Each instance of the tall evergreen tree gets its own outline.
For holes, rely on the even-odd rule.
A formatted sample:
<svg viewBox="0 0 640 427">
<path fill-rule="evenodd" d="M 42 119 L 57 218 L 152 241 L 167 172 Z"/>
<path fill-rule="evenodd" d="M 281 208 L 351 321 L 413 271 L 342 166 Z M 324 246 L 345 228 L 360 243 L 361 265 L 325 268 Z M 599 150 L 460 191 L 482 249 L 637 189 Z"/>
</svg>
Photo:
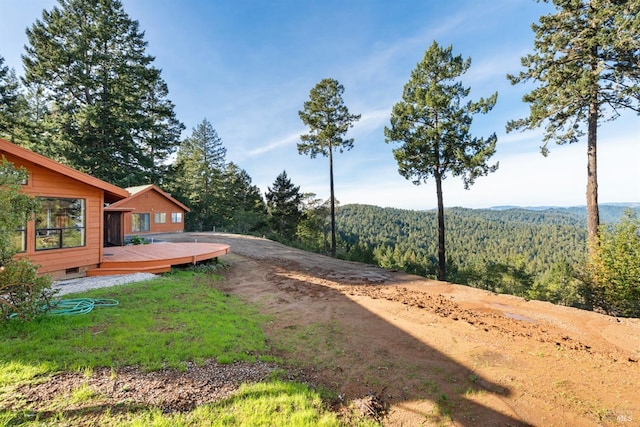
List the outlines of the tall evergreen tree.
<svg viewBox="0 0 640 427">
<path fill-rule="evenodd" d="M 333 150 L 350 150 L 353 146 L 353 139 L 344 139 L 344 136 L 356 121 L 360 119 L 361 115 L 350 114 L 342 99 L 344 88 L 339 82 L 333 79 L 328 78 L 320 81 L 310 92 L 309 100 L 304 103 L 304 109 L 299 111 L 299 115 L 304 124 L 310 128 L 310 133 L 301 136 L 302 142 L 297 145 L 299 154 L 309 154 L 312 159 L 319 154 L 329 158 L 330 194 L 331 206 L 330 210 L 331 220 L 331 256 L 336 257 L 335 195 L 334 190 L 333 163 Z"/>
<path fill-rule="evenodd" d="M 239 232 L 244 234 L 251 233 L 255 233 L 266 226 L 267 218 L 266 206 L 260 190 L 257 186 L 252 184 L 252 180 L 248 173 L 233 162 L 229 162 L 226 166 L 224 173 L 222 186 L 223 190 L 221 196 L 225 199 L 216 201 L 216 206 L 221 206 L 224 210 L 225 223 L 231 231 Z"/>
<path fill-rule="evenodd" d="M 4 59 L 0 54 L 0 135 L 14 143 L 16 139 L 16 135 L 19 131 L 20 122 L 26 106 L 23 98 L 20 92 L 20 84 L 15 74 L 15 71 L 4 65 Z"/>
<path fill-rule="evenodd" d="M 540 85 L 522 98 L 530 105 L 529 117 L 508 122 L 507 131 L 533 129 L 544 125 L 545 133 L 541 149 L 544 156 L 548 154 L 547 143 L 552 140 L 559 144 L 578 142 L 585 133 L 585 124 L 587 137 L 587 182 L 588 242 L 596 241 L 599 223 L 597 180 L 597 129 L 601 120 L 612 120 L 619 116 L 621 109 L 629 108 L 640 113 L 640 0 L 550 0 L 558 13 L 541 16 L 539 24 L 531 25 L 536 35 L 534 53 L 521 58 L 522 65 L 526 70 L 508 77 L 512 84 L 535 82 Z"/>
<path fill-rule="evenodd" d="M 191 212 L 188 217 L 187 228 L 193 230 L 211 230 L 216 226 L 223 225 L 223 217 L 216 210 L 216 201 L 221 200 L 223 191 L 222 187 L 223 175 L 226 164 L 226 150 L 221 139 L 209 121 L 205 118 L 200 124 L 193 128 L 191 136 L 185 139 L 178 149 L 176 161 L 173 167 L 171 190 L 179 194 L 191 208 Z"/>
<path fill-rule="evenodd" d="M 497 99 L 497 92 L 487 99 L 482 98 L 475 102 L 465 101 L 471 90 L 463 86 L 458 78 L 470 68 L 471 60 L 452 55 L 452 47 L 441 48 L 435 41 L 426 52 L 422 60 L 412 72 L 409 82 L 405 85 L 401 101 L 394 105 L 391 116 L 391 127 L 385 127 L 386 142 L 401 142 L 401 146 L 392 151 L 399 166 L 399 174 L 419 185 L 431 176 L 435 179 L 438 208 L 438 280 L 446 280 L 445 234 L 442 182 L 450 172 L 453 176 L 462 176 L 466 190 L 472 185 L 477 177 L 485 175 L 496 170 L 498 165 L 488 165 L 489 158 L 494 154 L 497 140 L 495 133 L 486 139 L 474 137 L 469 133 L 474 114 L 486 113 L 492 109 Z"/>
<path fill-rule="evenodd" d="M 294 185 L 286 173 L 286 171 L 284 171 L 276 177 L 273 187 L 269 187 L 266 193 L 267 207 L 272 224 L 277 233 L 286 239 L 291 239 L 295 236 L 296 230 L 302 214 L 300 207 L 303 195 L 300 192 L 300 187 Z"/>
<path fill-rule="evenodd" d="M 145 53 L 147 43 L 137 21 L 130 19 L 119 0 L 59 0 L 59 4 L 50 11 L 44 10 L 40 19 L 27 29 L 28 45 L 23 59 L 27 85 L 41 85 L 51 110 L 50 120 L 52 139 L 44 142 L 50 145 L 48 154 L 74 167 L 117 185 L 125 186 L 158 180 L 156 170 L 176 148 L 183 126 L 176 118 L 159 70 L 152 65 L 155 58 Z M 46 151 L 45 147 L 39 147 L 38 151 Z"/>
</svg>

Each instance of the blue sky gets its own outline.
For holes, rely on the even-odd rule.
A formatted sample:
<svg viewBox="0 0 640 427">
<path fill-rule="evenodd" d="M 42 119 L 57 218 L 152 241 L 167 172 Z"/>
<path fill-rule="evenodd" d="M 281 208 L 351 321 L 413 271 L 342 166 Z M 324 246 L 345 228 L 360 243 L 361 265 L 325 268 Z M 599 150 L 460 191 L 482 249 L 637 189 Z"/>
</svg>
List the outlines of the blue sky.
<svg viewBox="0 0 640 427">
<path fill-rule="evenodd" d="M 444 205 L 480 208 L 501 205 L 539 206 L 544 205 L 585 205 L 586 173 L 586 144 L 550 145 L 551 153 L 546 159 L 539 152 L 542 131 L 505 134 L 506 121 L 526 116 L 529 107 L 520 100 L 528 88 L 510 85 L 505 76 L 520 71 L 520 58 L 532 50 L 534 37 L 530 25 L 550 10 L 548 5 L 531 0 L 456 0 L 404 1 L 327 0 L 309 1 L 123 0 L 124 8 L 132 19 L 138 20 L 149 44 L 146 52 L 156 57 L 154 65 L 161 69 L 178 117 L 186 126 L 185 136 L 206 117 L 213 124 L 227 149 L 227 159 L 245 169 L 264 193 L 284 169 L 301 191 L 329 197 L 328 160 L 299 155 L 296 146 L 300 135 L 308 131 L 298 117 L 311 88 L 323 78 L 332 77 L 345 87 L 344 100 L 351 113 L 363 115 L 347 136 L 355 138 L 354 150 L 336 155 L 334 167 L 336 196 L 341 204 L 358 203 L 413 209 L 433 209 L 436 205 L 434 182 L 416 186 L 398 175 L 391 144 L 384 143 L 384 126 L 388 125 L 392 106 L 400 100 L 404 84 L 433 40 L 444 46 L 453 45 L 454 53 L 473 58 L 470 70 L 461 79 L 470 88 L 472 100 L 498 92 L 498 104 L 488 115 L 477 117 L 472 130 L 475 136 L 499 135 L 495 160 L 501 164 L 497 172 L 477 180 L 470 190 L 464 190 L 461 179 L 450 177 L 444 183 Z M 616 121 L 603 124 L 599 130 L 599 202 L 640 202 L 640 118 L 630 111 Z M 57 2 L 50 0 L 0 0 L 0 56 L 22 76 L 21 54 L 26 43 L 25 29 Z"/>
</svg>

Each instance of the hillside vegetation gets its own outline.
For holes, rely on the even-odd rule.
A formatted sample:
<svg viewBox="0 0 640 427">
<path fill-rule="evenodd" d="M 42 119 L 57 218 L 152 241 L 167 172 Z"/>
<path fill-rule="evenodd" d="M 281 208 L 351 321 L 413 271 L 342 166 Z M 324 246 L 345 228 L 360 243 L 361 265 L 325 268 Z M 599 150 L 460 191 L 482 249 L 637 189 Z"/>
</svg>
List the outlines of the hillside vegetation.
<svg viewBox="0 0 640 427">
<path fill-rule="evenodd" d="M 540 212 L 517 209 L 501 211 L 453 208 L 445 210 L 446 234 L 449 263 L 459 269 L 486 262 L 512 263 L 516 261 L 524 262 L 532 273 L 543 273 L 554 263 L 567 260 L 576 262 L 583 256 L 585 244 L 584 221 L 574 215 L 557 211 Z M 435 211 L 412 211 L 363 205 L 349 205 L 341 208 L 339 215 L 341 235 L 347 243 L 364 245 L 389 263 L 388 267 L 406 267 L 414 273 L 430 274 L 431 259 L 437 252 L 437 228 Z"/>
<path fill-rule="evenodd" d="M 521 208 L 481 209 L 450 208 L 445 210 L 447 257 L 447 268 L 449 272 L 449 281 L 495 291 L 576 306 L 585 306 L 589 303 L 580 294 L 580 284 L 576 279 L 576 270 L 584 261 L 586 253 L 586 217 L 583 208 L 563 208 L 525 209 Z M 384 268 L 396 269 L 433 278 L 437 268 L 437 228 L 435 211 L 414 211 L 363 205 L 344 205 L 338 212 L 338 227 L 344 250 L 342 254 L 345 258 L 376 264 Z M 608 205 L 603 207 L 603 217 L 610 222 L 618 222 L 628 206 Z"/>
</svg>

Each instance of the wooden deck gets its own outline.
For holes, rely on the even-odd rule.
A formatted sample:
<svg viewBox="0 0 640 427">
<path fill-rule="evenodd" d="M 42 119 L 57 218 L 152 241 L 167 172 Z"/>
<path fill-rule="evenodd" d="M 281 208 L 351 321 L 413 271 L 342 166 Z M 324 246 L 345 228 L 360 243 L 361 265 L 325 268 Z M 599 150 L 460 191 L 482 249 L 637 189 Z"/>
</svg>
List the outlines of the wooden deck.
<svg viewBox="0 0 640 427">
<path fill-rule="evenodd" d="M 169 272 L 172 266 L 195 263 L 216 258 L 229 253 L 229 245 L 209 243 L 160 243 L 148 245 L 136 245 L 104 248 L 103 258 L 100 267 L 86 271 L 88 276 L 127 274 L 141 272 L 158 273 Z"/>
</svg>

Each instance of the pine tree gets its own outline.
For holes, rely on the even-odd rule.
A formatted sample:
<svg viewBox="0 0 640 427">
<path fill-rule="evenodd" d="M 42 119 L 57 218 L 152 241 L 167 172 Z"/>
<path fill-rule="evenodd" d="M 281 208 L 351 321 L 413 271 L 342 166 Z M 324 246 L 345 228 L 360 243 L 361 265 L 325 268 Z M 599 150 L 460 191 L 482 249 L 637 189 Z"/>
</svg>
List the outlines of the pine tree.
<svg viewBox="0 0 640 427">
<path fill-rule="evenodd" d="M 331 256 L 336 257 L 335 199 L 333 171 L 333 150 L 350 150 L 353 146 L 353 139 L 342 139 L 346 133 L 361 116 L 350 114 L 342 99 L 343 86 L 333 79 L 323 79 L 311 90 L 309 100 L 304 103 L 304 109 L 299 111 L 299 115 L 304 124 L 310 128 L 310 133 L 301 136 L 302 143 L 297 145 L 299 154 L 309 154 L 312 159 L 319 154 L 329 158 L 330 193 L 331 208 L 330 212 L 331 218 Z"/>
<path fill-rule="evenodd" d="M 38 150 L 85 172 L 120 186 L 136 185 L 157 180 L 156 167 L 163 163 L 176 148 L 182 126 L 175 118 L 172 105 L 166 98 L 166 86 L 161 78 L 161 71 L 152 65 L 154 58 L 145 53 L 147 43 L 137 21 L 130 19 L 119 0 L 59 0 L 59 4 L 50 11 L 44 10 L 40 19 L 27 29 L 28 43 L 23 60 L 25 68 L 25 80 L 29 86 L 41 86 L 50 111 L 47 124 L 55 131 L 48 141 L 38 141 Z"/>
<path fill-rule="evenodd" d="M 545 133 L 541 149 L 543 156 L 548 154 L 547 142 L 553 141 L 559 144 L 578 142 L 585 133 L 585 123 L 587 138 L 587 181 L 588 239 L 591 243 L 596 239 L 599 223 L 597 180 L 597 129 L 602 120 L 612 120 L 619 116 L 621 109 L 628 108 L 640 113 L 640 0 L 621 1 L 613 0 L 551 0 L 558 13 L 541 16 L 539 24 L 532 25 L 535 34 L 534 53 L 523 57 L 521 61 L 525 71 L 508 77 L 512 84 L 535 82 L 540 84 L 522 99 L 530 105 L 529 117 L 508 122 L 507 131 L 533 129 L 544 126 Z"/>
<path fill-rule="evenodd" d="M 299 186 L 295 186 L 287 175 L 285 170 L 277 176 L 272 187 L 268 187 L 266 194 L 268 213 L 275 231 L 284 238 L 290 240 L 295 236 L 296 230 L 302 214 L 300 208 L 302 197 Z"/>
<path fill-rule="evenodd" d="M 267 218 L 266 206 L 260 190 L 257 186 L 252 184 L 252 180 L 248 173 L 231 161 L 225 168 L 222 185 L 223 189 L 221 196 L 225 199 L 216 202 L 216 205 L 223 207 L 224 211 L 225 222 L 231 231 L 237 232 L 245 234 L 258 232 L 266 226 Z"/>
<path fill-rule="evenodd" d="M 394 105 L 391 116 L 391 127 L 385 127 L 386 142 L 401 142 L 402 146 L 393 150 L 394 156 L 398 163 L 400 175 L 418 185 L 433 176 L 436 185 L 438 212 L 438 280 L 446 280 L 445 233 L 442 182 L 450 172 L 454 176 L 462 176 L 466 190 L 472 185 L 477 177 L 485 175 L 496 170 L 498 165 L 488 165 L 489 158 L 494 154 L 497 140 L 495 133 L 486 139 L 471 136 L 470 131 L 473 115 L 490 111 L 496 103 L 497 92 L 487 99 L 481 99 L 477 102 L 465 101 L 471 91 L 457 79 L 469 69 L 472 60 L 452 55 L 452 46 L 442 49 L 435 41 L 426 52 L 422 60 L 412 72 L 409 82 L 405 85 L 401 102 Z"/>
<path fill-rule="evenodd" d="M 4 65 L 4 58 L 0 55 L 0 136 L 16 143 L 16 136 L 20 130 L 20 124 L 22 116 L 26 107 L 24 99 L 20 92 L 20 84 L 15 74 L 15 71 Z"/>
<path fill-rule="evenodd" d="M 209 121 L 205 118 L 201 123 L 192 130 L 192 134 L 182 142 L 178 150 L 176 161 L 171 171 L 172 181 L 168 186 L 172 191 L 177 193 L 191 207 L 191 212 L 188 217 L 187 228 L 191 230 L 211 230 L 215 227 L 224 225 L 223 216 L 216 212 L 216 203 L 223 198 L 222 184 L 224 171 L 226 166 L 226 150 L 221 139 Z"/>
</svg>

